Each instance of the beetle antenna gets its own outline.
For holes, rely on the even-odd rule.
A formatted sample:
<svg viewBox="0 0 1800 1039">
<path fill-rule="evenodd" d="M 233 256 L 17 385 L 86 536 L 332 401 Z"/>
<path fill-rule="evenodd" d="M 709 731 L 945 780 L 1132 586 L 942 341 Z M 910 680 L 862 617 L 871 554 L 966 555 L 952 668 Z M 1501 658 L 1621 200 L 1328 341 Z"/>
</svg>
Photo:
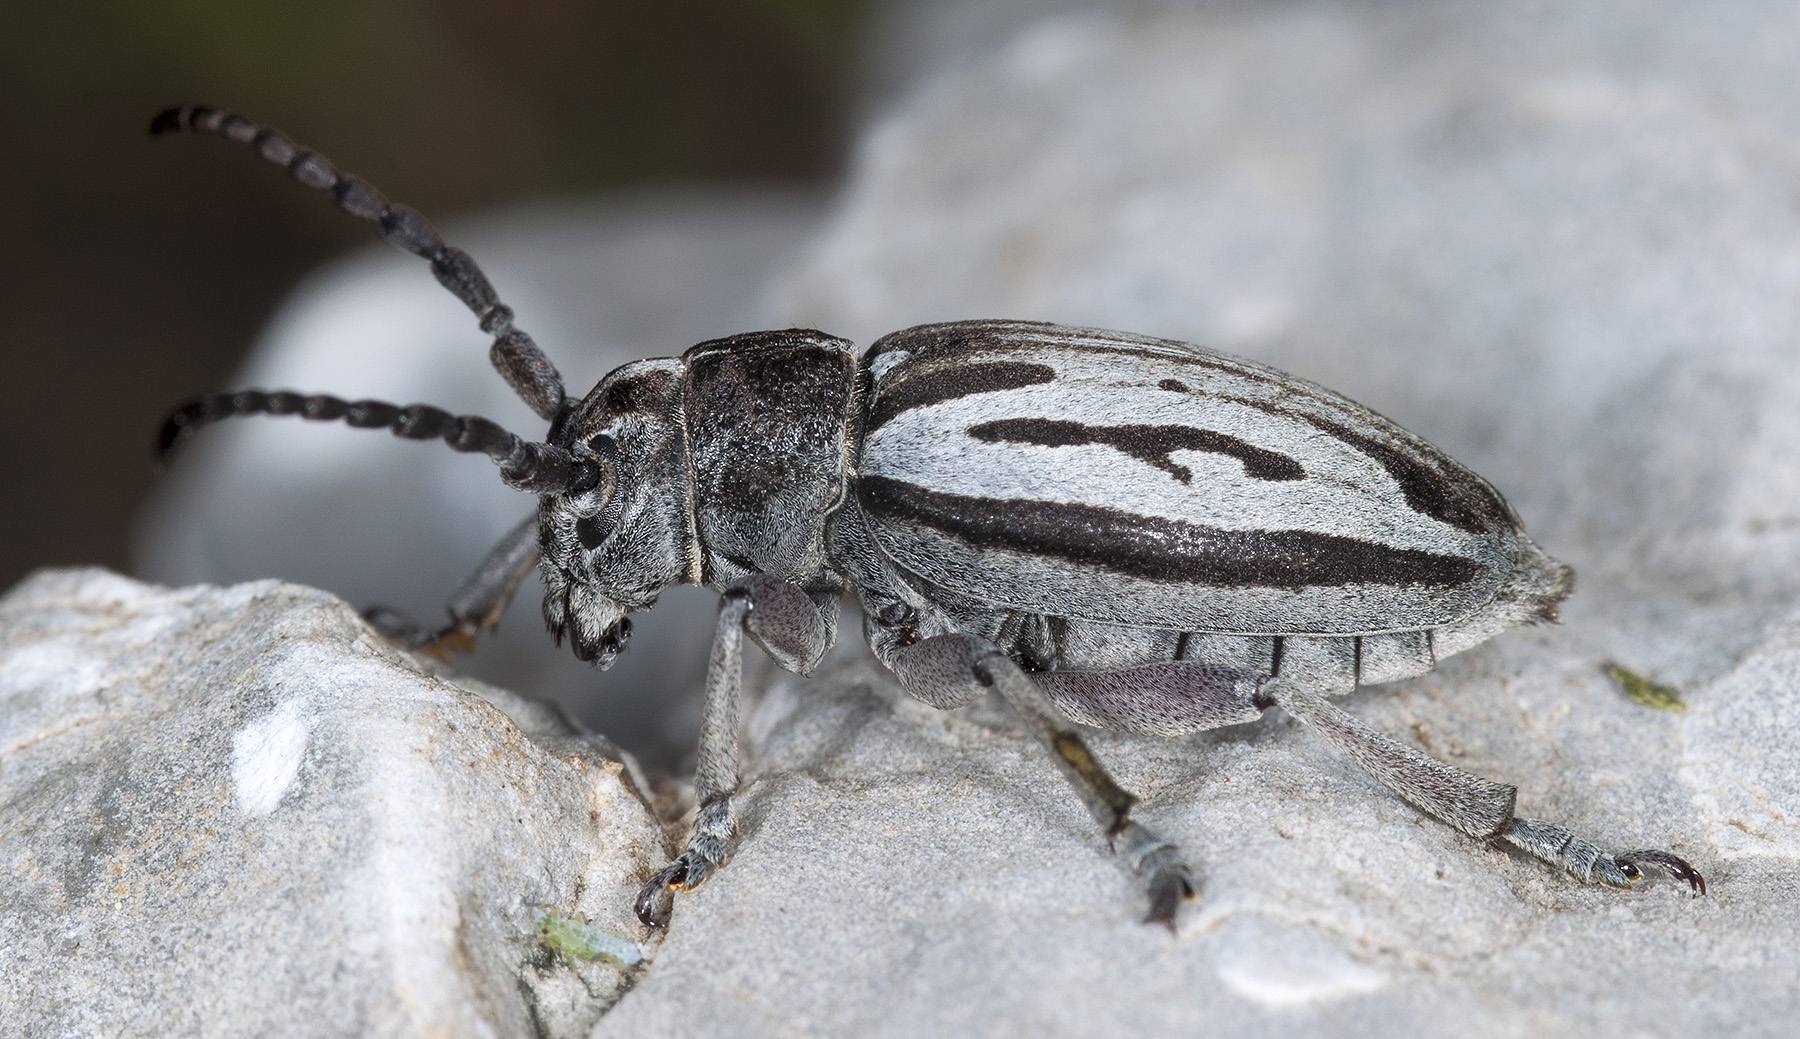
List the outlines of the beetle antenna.
<svg viewBox="0 0 1800 1039">
<path fill-rule="evenodd" d="M 458 416 L 424 403 L 402 406 L 375 400 L 348 401 L 329 395 L 304 395 L 289 391 L 244 390 L 210 395 L 185 404 L 171 413 L 162 427 L 157 446 L 158 462 L 165 462 L 177 444 L 199 427 L 228 418 L 260 414 L 295 415 L 314 421 L 342 420 L 355 428 L 386 428 L 399 437 L 422 440 L 441 438 L 455 451 L 484 453 L 500 466 L 500 477 L 511 487 L 536 493 L 582 493 L 599 484 L 605 475 L 603 462 L 574 456 L 568 450 L 548 443 L 527 441 L 481 416 Z"/>
<path fill-rule="evenodd" d="M 326 158 L 296 145 L 276 131 L 260 126 L 232 112 L 205 107 L 185 106 L 164 110 L 153 119 L 149 132 L 154 136 L 185 131 L 214 133 L 251 147 L 263 158 L 285 168 L 293 179 L 309 187 L 329 192 L 338 207 L 351 215 L 375 223 L 383 240 L 427 260 L 438 281 L 476 314 L 482 330 L 496 337 L 489 353 L 491 364 L 539 417 L 554 422 L 565 406 L 565 392 L 558 370 L 527 333 L 513 326 L 513 311 L 501 301 L 484 273 L 467 253 L 446 243 L 426 219 L 407 205 L 389 203 L 381 192 L 357 176 L 339 173 Z"/>
</svg>

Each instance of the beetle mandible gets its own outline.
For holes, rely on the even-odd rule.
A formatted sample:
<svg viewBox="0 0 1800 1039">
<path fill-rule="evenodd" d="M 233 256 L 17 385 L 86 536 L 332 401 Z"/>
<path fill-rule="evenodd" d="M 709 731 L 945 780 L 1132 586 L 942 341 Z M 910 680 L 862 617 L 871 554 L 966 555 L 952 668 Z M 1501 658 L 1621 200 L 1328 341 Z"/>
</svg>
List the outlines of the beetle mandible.
<svg viewBox="0 0 1800 1039">
<path fill-rule="evenodd" d="M 449 599 L 450 624 L 431 631 L 379 610 L 369 617 L 388 636 L 423 649 L 464 648 L 496 622 L 534 566 L 543 578 L 545 622 L 582 659 L 604 669 L 628 643 L 631 612 L 650 609 L 666 587 L 698 583 L 723 596 L 706 680 L 694 830 L 684 851 L 645 883 L 635 909 L 647 925 L 666 923 L 673 892 L 692 890 L 726 862 L 734 842 L 743 637 L 791 672 L 812 671 L 835 640 L 840 597 L 855 594 L 869 646 L 909 694 L 939 709 L 959 707 L 992 689 L 1022 714 L 1148 893 L 1148 920 L 1169 923 L 1198 884 L 1176 845 L 1130 817 L 1135 799 L 1104 771 L 1076 726 L 1169 736 L 1252 721 L 1274 705 L 1299 719 L 1408 803 L 1476 839 L 1507 843 L 1585 882 L 1626 889 L 1661 871 L 1705 892 L 1700 872 L 1664 850 L 1607 853 L 1561 826 L 1514 815 L 1514 787 L 1472 776 L 1393 740 L 1326 701 L 1326 695 L 1423 674 L 1440 660 L 1517 625 L 1554 621 L 1574 574 L 1535 546 L 1496 489 L 1421 439 L 1336 393 L 1263 365 L 1176 341 L 1028 322 L 972 321 L 919 326 L 883 337 L 859 357 L 845 340 L 803 328 L 741 334 L 617 368 L 577 400 L 468 255 L 446 243 L 423 217 L 274 132 L 224 110 L 184 106 L 158 115 L 151 132 L 208 131 L 247 145 L 429 265 L 494 338 L 489 358 L 511 387 L 550 426 L 544 441 L 527 441 L 485 419 L 414 405 L 254 390 L 209 395 L 175 410 L 160 433 L 159 456 L 200 425 L 235 415 L 301 415 L 488 454 L 508 485 L 538 495 L 537 509 L 506 536 Z"/>
</svg>

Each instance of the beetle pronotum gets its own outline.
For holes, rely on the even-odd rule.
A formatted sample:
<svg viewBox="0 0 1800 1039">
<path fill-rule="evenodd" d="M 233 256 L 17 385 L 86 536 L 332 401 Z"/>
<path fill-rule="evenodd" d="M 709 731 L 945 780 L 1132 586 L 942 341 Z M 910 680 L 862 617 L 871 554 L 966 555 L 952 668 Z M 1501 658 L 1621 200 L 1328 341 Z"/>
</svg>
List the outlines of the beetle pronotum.
<svg viewBox="0 0 1800 1039">
<path fill-rule="evenodd" d="M 1176 846 L 1130 817 L 1135 799 L 1106 774 L 1075 725 L 1167 736 L 1251 721 L 1275 705 L 1301 720 L 1406 801 L 1476 839 L 1503 841 L 1584 881 L 1625 889 L 1660 870 L 1704 893 L 1704 878 L 1683 859 L 1655 849 L 1608 854 L 1563 827 L 1514 815 L 1514 788 L 1459 771 L 1377 732 L 1328 702 L 1325 695 L 1422 674 L 1442 659 L 1516 625 L 1554 620 L 1574 576 L 1526 537 L 1515 513 L 1487 482 L 1388 420 L 1335 393 L 1272 368 L 1191 345 L 1133 335 L 1024 322 L 974 321 L 920 326 L 885 336 L 859 357 L 845 340 L 802 328 L 737 335 L 618 368 L 577 400 L 468 255 L 447 245 L 423 217 L 276 133 L 228 112 L 190 106 L 159 114 L 151 132 L 209 131 L 248 145 L 415 255 L 479 318 L 495 369 L 550 427 L 544 441 L 527 441 L 483 419 L 428 407 L 254 390 L 208 395 L 173 412 L 160 435 L 160 455 L 201 424 L 252 413 L 336 420 L 489 455 L 509 485 L 538 495 L 537 509 L 503 539 L 449 601 L 449 625 L 431 632 L 386 613 L 371 616 L 388 635 L 421 647 L 465 646 L 496 621 L 534 566 L 545 584 L 544 619 L 581 659 L 605 668 L 627 645 L 630 612 L 649 609 L 666 587 L 702 584 L 723 596 L 706 683 L 696 826 L 684 852 L 645 883 L 636 910 L 647 923 L 665 922 L 672 892 L 694 889 L 726 861 L 734 839 L 742 642 L 745 633 L 788 671 L 810 672 L 834 642 L 840 597 L 855 594 L 869 645 L 912 697 L 948 710 L 995 689 L 1025 717 L 1149 894 L 1149 920 L 1169 923 L 1197 882 Z"/>
</svg>

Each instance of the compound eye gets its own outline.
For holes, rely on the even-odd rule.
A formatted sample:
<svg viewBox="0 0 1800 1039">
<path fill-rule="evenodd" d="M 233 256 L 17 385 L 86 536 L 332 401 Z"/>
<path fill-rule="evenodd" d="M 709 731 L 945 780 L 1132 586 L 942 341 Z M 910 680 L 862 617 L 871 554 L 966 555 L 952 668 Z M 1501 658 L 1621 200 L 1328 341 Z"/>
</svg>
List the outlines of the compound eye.
<svg viewBox="0 0 1800 1039">
<path fill-rule="evenodd" d="M 578 519 L 574 525 L 576 534 L 582 545 L 589 551 L 595 550 L 605 539 L 609 532 L 608 525 L 599 515 Z"/>
</svg>

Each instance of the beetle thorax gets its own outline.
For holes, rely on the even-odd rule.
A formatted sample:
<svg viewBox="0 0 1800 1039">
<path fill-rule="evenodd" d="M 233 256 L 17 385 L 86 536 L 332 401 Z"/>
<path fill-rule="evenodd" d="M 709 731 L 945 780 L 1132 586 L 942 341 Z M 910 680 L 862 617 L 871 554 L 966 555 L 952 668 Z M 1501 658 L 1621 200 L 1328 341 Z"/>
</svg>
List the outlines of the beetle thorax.
<svg viewBox="0 0 1800 1039">
<path fill-rule="evenodd" d="M 747 334 L 699 344 L 677 359 L 639 361 L 612 372 L 583 400 L 553 439 L 561 447 L 604 468 L 608 477 L 586 492 L 542 496 L 539 515 L 546 619 L 554 632 L 570 636 L 577 655 L 605 667 L 630 635 L 625 613 L 650 608 L 664 587 L 690 582 L 720 589 L 752 573 L 773 574 L 809 591 L 825 593 L 841 587 L 826 557 L 826 529 L 845 496 L 857 370 L 848 344 L 816 332 L 789 330 Z"/>
<path fill-rule="evenodd" d="M 696 538 L 700 551 L 701 583 L 719 589 L 752 572 L 774 574 L 810 590 L 827 580 L 826 529 L 845 493 L 856 380 L 855 360 L 846 342 L 809 330 L 783 330 L 745 334 L 699 344 L 686 352 L 682 406 L 691 461 Z"/>
</svg>

